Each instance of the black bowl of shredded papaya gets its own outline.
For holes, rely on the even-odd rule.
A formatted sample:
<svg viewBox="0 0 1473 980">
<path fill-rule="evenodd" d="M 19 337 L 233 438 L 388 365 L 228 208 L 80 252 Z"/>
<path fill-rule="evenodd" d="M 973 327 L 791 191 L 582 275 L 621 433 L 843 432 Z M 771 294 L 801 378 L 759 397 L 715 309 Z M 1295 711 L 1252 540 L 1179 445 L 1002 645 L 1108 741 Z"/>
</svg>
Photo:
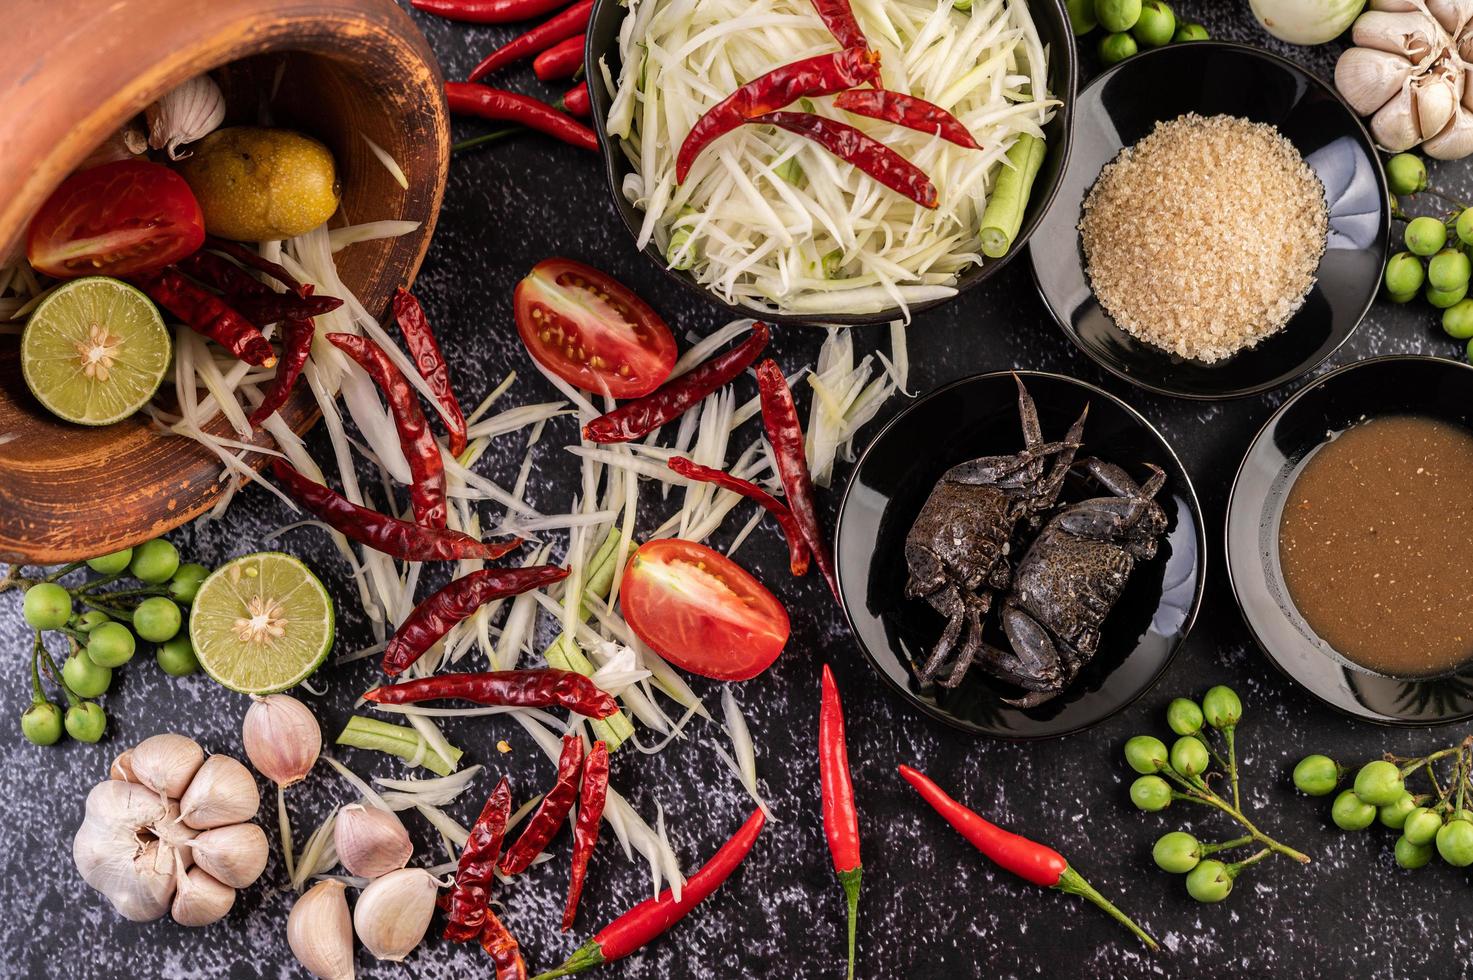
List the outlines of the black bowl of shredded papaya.
<svg viewBox="0 0 1473 980">
<path fill-rule="evenodd" d="M 596 0 L 587 32 L 585 59 L 592 112 L 613 205 L 644 254 L 674 280 L 741 315 L 778 323 L 876 324 L 890 322 L 938 305 L 990 278 L 1023 248 L 1053 201 L 1069 156 L 1078 60 L 1063 0 L 974 5 L 949 13 L 961 35 L 973 16 L 1015 19 L 1017 55 L 994 47 L 963 53 L 943 84 L 903 78 L 911 20 L 874 5 L 856 5 L 859 19 L 824 24 L 809 0 L 777 0 L 779 11 L 726 0 L 689 4 L 679 0 Z M 762 93 L 744 102 L 746 115 L 697 140 L 691 135 L 739 90 Z M 1020 115 L 988 73 L 1005 72 L 1010 89 L 1040 93 Z M 743 28 L 747 16 L 782 18 L 782 31 Z M 700 144 L 690 160 L 676 151 Z M 980 103 L 985 88 L 998 106 Z M 881 80 L 887 92 L 861 87 Z M 766 76 L 749 67 L 771 64 Z M 906 91 L 931 106 L 907 101 Z"/>
<path fill-rule="evenodd" d="M 922 397 L 888 423 L 862 453 L 841 505 L 835 549 L 842 604 L 860 647 L 887 685 L 921 712 L 969 733 L 1018 740 L 1057 737 L 1085 730 L 1121 710 L 1149 690 L 1173 659 L 1194 623 L 1204 591 L 1206 541 L 1201 511 L 1188 474 L 1164 437 L 1128 404 L 1098 387 L 1061 375 L 1019 370 L 978 375 L 946 385 Z M 933 664 L 959 606 L 962 615 L 943 663 Z M 956 669 L 974 628 L 978 642 L 969 665 Z M 1028 401 L 1036 412 L 1036 427 L 1025 421 Z M 990 506 L 996 502 L 1008 515 L 1004 522 Z M 1071 599 L 1082 595 L 1091 611 Z"/>
</svg>

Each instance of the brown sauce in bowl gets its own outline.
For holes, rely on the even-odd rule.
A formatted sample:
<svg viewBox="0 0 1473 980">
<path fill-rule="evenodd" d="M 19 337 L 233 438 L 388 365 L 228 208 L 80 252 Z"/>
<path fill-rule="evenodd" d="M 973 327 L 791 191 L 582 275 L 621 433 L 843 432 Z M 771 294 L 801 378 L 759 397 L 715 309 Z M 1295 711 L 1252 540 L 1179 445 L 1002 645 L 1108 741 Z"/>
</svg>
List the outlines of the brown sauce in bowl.
<svg viewBox="0 0 1473 980">
<path fill-rule="evenodd" d="M 1286 498 L 1280 522 L 1279 555 L 1283 578 L 1293 603 L 1310 627 L 1344 658 L 1383 675 L 1413 677 L 1445 673 L 1473 660 L 1473 432 L 1452 423 L 1411 415 L 1379 417 L 1352 427 L 1318 449 L 1303 467 Z"/>
</svg>

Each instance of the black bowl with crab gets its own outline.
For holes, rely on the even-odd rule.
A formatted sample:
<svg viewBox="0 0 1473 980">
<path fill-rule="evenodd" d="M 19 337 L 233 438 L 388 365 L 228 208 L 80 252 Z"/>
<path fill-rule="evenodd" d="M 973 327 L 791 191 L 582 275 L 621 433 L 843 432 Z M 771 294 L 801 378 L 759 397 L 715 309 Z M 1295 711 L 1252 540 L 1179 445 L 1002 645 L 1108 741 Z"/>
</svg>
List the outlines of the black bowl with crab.
<svg viewBox="0 0 1473 980">
<path fill-rule="evenodd" d="M 947 621 L 921 599 L 906 599 L 905 539 L 942 474 L 956 464 L 986 455 L 1015 453 L 1023 447 L 1014 372 L 997 372 L 963 379 L 929 393 L 890 421 L 863 452 L 843 500 L 835 539 L 842 602 L 857 640 L 882 678 L 905 699 L 930 716 L 970 733 L 1015 739 L 1048 738 L 1081 731 L 1116 713 L 1151 688 L 1179 649 L 1196 617 L 1203 593 L 1206 542 L 1200 508 L 1188 474 L 1168 443 L 1150 423 L 1117 397 L 1093 385 L 1060 375 L 1019 370 L 1018 376 L 1036 404 L 1044 440 L 1060 440 L 1088 403 L 1080 457 L 1098 457 L 1117 464 L 1140 482 L 1149 478 L 1152 465 L 1164 472 L 1166 482 L 1156 498 L 1167 522 L 1154 557 L 1138 563 L 1100 629 L 1099 649 L 1060 695 L 1037 707 L 1022 708 L 1006 703 L 1025 692 L 990 677 L 983 667 L 975 665 L 955 688 L 919 683 L 917 673 L 944 630 Z M 1102 495 L 1098 486 L 1071 470 L 1058 501 L 1062 505 Z M 1007 650 L 994 615 L 989 620 L 987 643 Z"/>
</svg>

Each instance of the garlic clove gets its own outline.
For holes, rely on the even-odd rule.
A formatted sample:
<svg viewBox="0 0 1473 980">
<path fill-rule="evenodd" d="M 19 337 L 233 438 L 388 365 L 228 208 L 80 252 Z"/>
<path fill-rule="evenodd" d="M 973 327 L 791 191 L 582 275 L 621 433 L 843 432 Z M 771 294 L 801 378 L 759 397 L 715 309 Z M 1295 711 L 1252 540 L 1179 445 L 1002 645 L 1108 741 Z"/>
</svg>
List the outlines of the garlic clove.
<svg viewBox="0 0 1473 980">
<path fill-rule="evenodd" d="M 236 889 L 248 887 L 261 875 L 268 861 L 268 843 L 264 829 L 253 823 L 238 823 L 204 831 L 192 840 L 189 849 L 196 865 L 225 885 Z"/>
<path fill-rule="evenodd" d="M 1374 113 L 1399 91 L 1409 78 L 1413 68 L 1413 64 L 1402 55 L 1363 47 L 1349 47 L 1339 58 L 1335 67 L 1335 87 L 1357 113 L 1365 117 Z"/>
<path fill-rule="evenodd" d="M 413 853 L 413 845 L 405 828 L 396 814 L 378 807 L 365 807 L 360 804 L 351 804 L 339 810 L 334 829 L 334 845 L 340 862 L 349 873 L 359 877 L 374 879 L 404 867 Z"/>
<path fill-rule="evenodd" d="M 171 915 L 176 922 L 187 927 L 199 927 L 209 925 L 223 918 L 234 904 L 236 891 L 197 867 L 185 872 L 182 862 L 178 865 L 177 886 L 171 908 Z"/>
<path fill-rule="evenodd" d="M 370 882 L 359 895 L 353 914 L 353 926 L 359 940 L 378 960 L 401 961 L 421 943 L 432 918 L 439 886 L 437 880 L 422 868 L 403 868 L 389 873 Z"/>
<path fill-rule="evenodd" d="M 205 760 L 204 752 L 194 740 L 172 733 L 163 733 L 147 738 L 128 751 L 128 765 L 133 775 L 132 780 L 170 799 L 180 799 Z"/>
<path fill-rule="evenodd" d="M 205 830 L 251 820 L 259 810 L 260 798 L 254 778 L 246 767 L 236 759 L 225 755 L 211 755 L 202 765 L 180 800 L 181 818 L 186 825 L 197 830 Z"/>
<path fill-rule="evenodd" d="M 112 762 L 109 772 L 109 779 L 127 782 L 138 782 L 131 766 L 131 750 L 125 750 Z"/>
<path fill-rule="evenodd" d="M 1417 11 L 1421 9 L 1419 5 L 1420 0 L 1370 0 L 1369 9 L 1378 11 L 1397 12 Z"/>
<path fill-rule="evenodd" d="M 146 152 L 148 148 L 148 137 L 137 124 L 129 123 L 111 135 L 88 154 L 76 169 L 80 171 L 116 161 L 132 159 Z"/>
<path fill-rule="evenodd" d="M 1438 23 L 1421 12 L 1394 12 L 1368 11 L 1357 18 L 1352 29 L 1352 38 L 1355 45 L 1404 55 L 1414 62 L 1419 62 L 1435 51 L 1445 46 L 1449 39 Z"/>
<path fill-rule="evenodd" d="M 1417 117 L 1417 126 L 1419 133 L 1428 136 L 1438 134 L 1452 120 L 1460 94 L 1458 87 L 1461 77 L 1461 70 L 1454 74 L 1441 70 L 1426 73 L 1412 83 L 1412 101 Z"/>
<path fill-rule="evenodd" d="M 224 96 L 219 86 L 206 74 L 202 74 L 176 87 L 147 108 L 145 113 L 149 128 L 149 145 L 155 149 L 166 149 L 170 160 L 180 160 L 190 155 L 179 151 L 179 147 L 198 140 L 217 129 L 224 121 L 226 109 Z"/>
<path fill-rule="evenodd" d="M 1426 9 L 1450 35 L 1456 36 L 1473 17 L 1473 0 L 1426 0 Z"/>
<path fill-rule="evenodd" d="M 1473 113 L 1461 105 L 1457 109 L 1453 118 L 1443 130 L 1423 143 L 1422 148 L 1429 157 L 1442 160 L 1460 159 L 1473 154 Z"/>
<path fill-rule="evenodd" d="M 315 764 L 321 751 L 321 730 L 307 706 L 286 694 L 274 694 L 263 698 L 255 698 L 245 717 L 242 730 L 243 744 L 248 757 L 257 770 L 281 787 L 289 786 L 303 779 Z"/>
<path fill-rule="evenodd" d="M 351 980 L 354 976 L 352 921 L 345 895 L 345 885 L 336 881 L 321 881 L 301 896 L 293 906 L 287 920 L 287 937 L 289 945 L 298 960 L 309 972 L 323 980 Z"/>
<path fill-rule="evenodd" d="M 1413 107 L 1410 88 L 1404 88 L 1372 116 L 1370 127 L 1373 137 L 1382 148 L 1392 152 L 1400 152 L 1410 149 L 1421 140 L 1421 133 Z"/>
</svg>

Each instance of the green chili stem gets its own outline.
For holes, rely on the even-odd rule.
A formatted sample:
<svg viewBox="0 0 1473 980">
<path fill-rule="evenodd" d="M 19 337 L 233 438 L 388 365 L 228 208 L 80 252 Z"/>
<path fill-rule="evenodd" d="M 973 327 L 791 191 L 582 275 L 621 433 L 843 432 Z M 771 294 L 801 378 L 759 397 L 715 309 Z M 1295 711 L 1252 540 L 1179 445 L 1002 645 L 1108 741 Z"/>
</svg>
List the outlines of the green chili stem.
<svg viewBox="0 0 1473 980">
<path fill-rule="evenodd" d="M 855 968 L 857 917 L 862 870 L 861 866 L 837 873 L 846 898 L 847 912 L 848 965 L 847 980 L 853 980 Z"/>
<path fill-rule="evenodd" d="M 1159 944 L 1137 924 L 1103 896 L 1070 866 L 1066 867 L 1058 882 L 1054 887 L 1068 894 L 1079 895 L 1103 910 L 1133 933 L 1151 950 L 1159 950 Z"/>
<path fill-rule="evenodd" d="M 512 135 L 525 131 L 525 127 L 516 126 L 508 127 L 475 137 L 469 138 L 453 144 L 451 148 L 452 154 L 476 147 Z"/>
<path fill-rule="evenodd" d="M 532 980 L 553 980 L 580 972 L 602 965 L 605 961 L 601 948 L 596 941 L 590 940 L 578 949 L 560 966 L 552 970 L 537 975 Z"/>
</svg>

